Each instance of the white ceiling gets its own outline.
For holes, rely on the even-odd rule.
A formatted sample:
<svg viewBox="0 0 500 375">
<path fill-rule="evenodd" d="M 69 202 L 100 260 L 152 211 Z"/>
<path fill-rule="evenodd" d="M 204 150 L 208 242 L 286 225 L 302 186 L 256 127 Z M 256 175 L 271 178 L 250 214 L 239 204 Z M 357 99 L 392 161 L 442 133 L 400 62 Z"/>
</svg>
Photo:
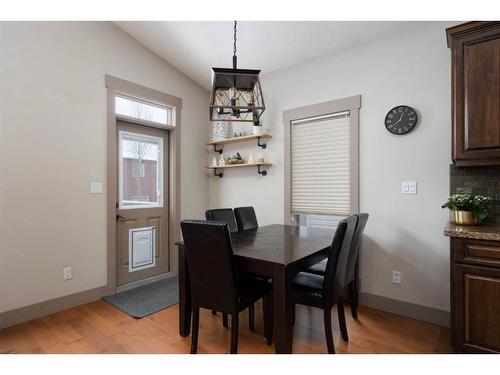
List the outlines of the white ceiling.
<svg viewBox="0 0 500 375">
<path fill-rule="evenodd" d="M 238 34 L 237 52 L 239 68 L 261 69 L 263 74 L 315 59 L 355 45 L 405 31 L 422 24 L 421 22 L 356 22 L 334 21 L 329 22 L 299 21 L 243 21 L 238 23 Z M 114 22 L 119 27 L 181 71 L 207 90 L 210 90 L 211 67 L 231 67 L 233 50 L 233 21 L 164 21 L 130 22 Z"/>
</svg>

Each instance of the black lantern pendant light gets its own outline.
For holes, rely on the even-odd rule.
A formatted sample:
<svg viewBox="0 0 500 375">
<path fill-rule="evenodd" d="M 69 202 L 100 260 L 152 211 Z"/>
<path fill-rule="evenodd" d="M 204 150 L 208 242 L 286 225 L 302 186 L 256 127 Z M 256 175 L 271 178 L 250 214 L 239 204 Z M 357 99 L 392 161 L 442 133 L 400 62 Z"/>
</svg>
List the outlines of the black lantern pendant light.
<svg viewBox="0 0 500 375">
<path fill-rule="evenodd" d="M 237 39 L 237 21 L 234 22 L 233 68 L 212 68 L 214 73 L 212 87 L 210 105 L 210 121 L 230 121 L 257 122 L 265 108 L 259 77 L 260 70 L 237 69 L 236 43 Z"/>
</svg>

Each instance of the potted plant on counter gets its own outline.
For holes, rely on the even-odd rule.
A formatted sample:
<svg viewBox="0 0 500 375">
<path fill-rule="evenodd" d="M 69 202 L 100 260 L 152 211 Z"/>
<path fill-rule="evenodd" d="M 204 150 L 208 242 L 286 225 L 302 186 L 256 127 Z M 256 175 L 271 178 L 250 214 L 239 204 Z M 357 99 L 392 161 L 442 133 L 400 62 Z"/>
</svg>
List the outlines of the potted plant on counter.
<svg viewBox="0 0 500 375">
<path fill-rule="evenodd" d="M 492 198 L 479 195 L 473 195 L 466 193 L 452 194 L 448 199 L 447 202 L 442 205 L 442 208 L 446 208 L 450 209 L 450 219 L 451 223 L 461 225 L 479 225 L 483 219 L 487 217 L 488 211 L 491 207 L 492 203 Z"/>
</svg>

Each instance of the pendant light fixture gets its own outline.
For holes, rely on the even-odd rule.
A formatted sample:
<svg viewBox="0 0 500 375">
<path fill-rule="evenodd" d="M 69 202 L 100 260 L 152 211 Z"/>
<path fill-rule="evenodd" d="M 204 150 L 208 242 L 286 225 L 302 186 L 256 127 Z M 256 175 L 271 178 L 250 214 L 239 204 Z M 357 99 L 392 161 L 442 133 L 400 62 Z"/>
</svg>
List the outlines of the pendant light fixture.
<svg viewBox="0 0 500 375">
<path fill-rule="evenodd" d="M 234 20 L 233 68 L 213 68 L 213 77 L 210 104 L 210 121 L 224 121 L 257 122 L 265 108 L 259 77 L 260 70 L 240 69 L 237 68 L 236 44 L 237 40 L 237 22 Z"/>
</svg>

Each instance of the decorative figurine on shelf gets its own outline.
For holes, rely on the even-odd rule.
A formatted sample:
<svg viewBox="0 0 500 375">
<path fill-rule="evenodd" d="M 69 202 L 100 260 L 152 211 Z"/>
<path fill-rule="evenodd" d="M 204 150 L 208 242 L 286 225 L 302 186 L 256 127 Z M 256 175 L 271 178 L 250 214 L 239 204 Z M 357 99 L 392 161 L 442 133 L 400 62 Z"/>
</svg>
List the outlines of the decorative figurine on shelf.
<svg viewBox="0 0 500 375">
<path fill-rule="evenodd" d="M 235 154 L 237 155 L 233 155 L 229 157 L 228 162 L 229 165 L 242 164 L 243 164 L 243 160 L 240 154 L 238 153 Z"/>
<path fill-rule="evenodd" d="M 259 164 L 263 164 L 264 162 L 264 157 L 262 155 L 258 155 L 256 159 L 256 162 Z"/>
<path fill-rule="evenodd" d="M 248 164 L 255 164 L 256 162 L 255 158 L 253 154 L 254 153 L 250 153 L 249 157 L 248 158 Z"/>
<path fill-rule="evenodd" d="M 214 156 L 212 159 L 212 163 L 211 165 L 212 167 L 216 167 L 218 165 L 216 157 Z"/>
<path fill-rule="evenodd" d="M 220 167 L 225 166 L 226 164 L 226 162 L 223 154 L 221 154 L 219 158 L 218 165 Z"/>
</svg>

